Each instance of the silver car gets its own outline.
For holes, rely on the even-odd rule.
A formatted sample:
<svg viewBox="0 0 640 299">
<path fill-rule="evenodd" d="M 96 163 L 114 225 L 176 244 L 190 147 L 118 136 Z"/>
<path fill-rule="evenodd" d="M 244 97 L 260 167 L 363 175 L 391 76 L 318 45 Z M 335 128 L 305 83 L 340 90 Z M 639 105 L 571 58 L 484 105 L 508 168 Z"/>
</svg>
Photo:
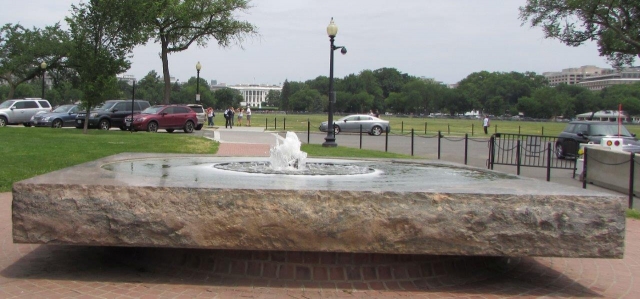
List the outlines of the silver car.
<svg viewBox="0 0 640 299">
<path fill-rule="evenodd" d="M 373 116 L 361 114 L 351 115 L 342 118 L 334 122 L 334 133 L 338 134 L 341 132 L 360 132 L 360 130 L 369 134 L 377 136 L 380 135 L 387 130 L 391 131 L 389 121 L 378 118 Z M 319 128 L 323 133 L 328 131 L 327 121 L 321 123 Z"/>
</svg>

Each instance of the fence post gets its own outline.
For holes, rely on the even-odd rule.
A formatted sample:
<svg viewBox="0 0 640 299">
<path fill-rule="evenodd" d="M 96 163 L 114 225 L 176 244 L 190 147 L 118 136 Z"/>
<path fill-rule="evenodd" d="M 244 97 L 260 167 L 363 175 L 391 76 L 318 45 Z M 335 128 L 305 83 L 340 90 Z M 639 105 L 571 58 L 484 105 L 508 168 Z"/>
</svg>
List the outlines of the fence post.
<svg viewBox="0 0 640 299">
<path fill-rule="evenodd" d="M 545 136 L 544 135 L 544 126 L 542 126 L 541 129 L 541 135 Z"/>
<path fill-rule="evenodd" d="M 497 133 L 497 123 L 495 126 L 494 133 Z"/>
<path fill-rule="evenodd" d="M 547 174 L 546 179 L 549 183 L 550 180 L 551 164 L 551 142 L 547 142 Z"/>
<path fill-rule="evenodd" d="M 516 143 L 516 159 L 517 165 L 516 163 L 517 169 L 517 175 L 520 175 L 520 173 L 521 167 L 520 169 L 521 163 L 520 154 L 521 154 L 520 150 L 521 142 L 520 144 L 521 140 L 519 138 Z"/>
<path fill-rule="evenodd" d="M 426 136 L 427 132 L 427 122 L 425 122 L 424 127 L 424 133 Z"/>
<path fill-rule="evenodd" d="M 286 131 L 286 116 L 283 120 L 283 130 Z"/>
<path fill-rule="evenodd" d="M 492 170 L 493 170 L 494 166 L 495 152 L 495 135 L 491 137 L 490 138 L 490 146 L 489 144 L 490 150 L 489 163 L 488 168 Z"/>
<path fill-rule="evenodd" d="M 411 132 L 411 156 L 414 156 L 414 130 L 412 127 Z"/>
<path fill-rule="evenodd" d="M 465 138 L 464 155 L 464 162 L 465 166 L 467 164 L 468 150 L 468 135 L 469 134 L 465 133 Z"/>
<path fill-rule="evenodd" d="M 635 161 L 635 153 L 630 153 L 630 165 L 629 186 L 629 199 L 628 208 L 631 209 L 633 208 L 634 186 L 634 179 L 635 165 L 634 167 Z"/>
<path fill-rule="evenodd" d="M 474 125 L 472 122 L 471 135 L 474 136 Z"/>
<path fill-rule="evenodd" d="M 437 155 L 439 161 L 441 154 L 441 135 L 442 137 L 441 131 L 438 131 L 438 137 L 437 144 L 438 146 L 437 151 Z"/>
<path fill-rule="evenodd" d="M 448 130 L 448 135 L 451 135 L 450 130 L 450 125 L 448 122 L 447 126 Z"/>
<path fill-rule="evenodd" d="M 268 130 L 268 118 L 265 118 L 265 130 Z"/>
<path fill-rule="evenodd" d="M 274 131 L 277 131 L 277 117 L 274 117 Z"/>
<path fill-rule="evenodd" d="M 521 132 L 521 127 L 519 124 L 518 129 L 518 133 L 520 136 Z"/>
<path fill-rule="evenodd" d="M 310 144 L 310 122 L 308 118 L 307 134 L 307 144 Z"/>
<path fill-rule="evenodd" d="M 403 134 L 404 123 L 402 120 L 401 125 L 401 134 Z"/>
<path fill-rule="evenodd" d="M 362 149 L 362 124 L 360 124 L 359 139 L 359 148 Z"/>
<path fill-rule="evenodd" d="M 588 147 L 584 147 L 583 150 L 584 150 L 583 159 L 584 159 L 583 166 L 582 179 L 583 177 L 583 189 L 586 189 L 587 181 L 587 169 Z"/>
<path fill-rule="evenodd" d="M 388 150 L 388 141 L 389 131 L 390 131 L 388 126 L 385 131 L 386 131 L 385 138 L 385 152 L 389 151 Z"/>
</svg>

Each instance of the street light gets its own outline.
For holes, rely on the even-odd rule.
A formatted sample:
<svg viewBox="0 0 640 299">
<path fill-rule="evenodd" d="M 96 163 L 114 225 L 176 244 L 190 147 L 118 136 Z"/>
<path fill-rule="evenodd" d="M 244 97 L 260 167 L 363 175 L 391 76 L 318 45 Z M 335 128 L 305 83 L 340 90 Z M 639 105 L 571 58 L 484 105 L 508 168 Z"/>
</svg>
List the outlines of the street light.
<svg viewBox="0 0 640 299">
<path fill-rule="evenodd" d="M 132 83 L 132 103 L 131 114 L 131 118 L 129 124 L 129 128 L 131 133 L 133 133 L 134 129 L 133 128 L 134 112 L 135 102 L 135 90 L 136 80 L 134 79 Z"/>
<path fill-rule="evenodd" d="M 333 105 L 335 104 L 336 98 L 334 89 L 333 70 L 334 51 L 340 48 L 343 55 L 347 53 L 346 47 L 342 46 L 334 46 L 334 39 L 338 32 L 338 28 L 335 24 L 332 17 L 330 23 L 327 28 L 327 33 L 330 38 L 330 74 L 329 81 L 330 79 L 329 92 L 329 108 L 328 112 L 327 135 L 325 138 L 325 142 L 321 145 L 324 147 L 335 147 L 338 145 L 335 141 L 335 133 L 333 119 Z"/>
<path fill-rule="evenodd" d="M 45 97 L 45 76 L 47 64 L 46 62 L 42 62 L 40 66 L 42 70 L 42 94 L 41 98 L 44 99 Z"/>
<path fill-rule="evenodd" d="M 198 61 L 196 65 L 197 75 L 197 87 L 196 102 L 198 102 L 200 101 L 199 86 L 199 74 L 202 66 L 201 65 L 199 61 Z"/>
</svg>

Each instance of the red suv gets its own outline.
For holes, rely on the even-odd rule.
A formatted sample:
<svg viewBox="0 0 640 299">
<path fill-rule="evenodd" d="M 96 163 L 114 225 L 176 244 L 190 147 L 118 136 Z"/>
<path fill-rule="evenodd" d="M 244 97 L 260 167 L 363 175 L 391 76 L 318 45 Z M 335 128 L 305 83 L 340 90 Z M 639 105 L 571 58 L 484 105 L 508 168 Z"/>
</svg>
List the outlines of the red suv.
<svg viewBox="0 0 640 299">
<path fill-rule="evenodd" d="M 145 109 L 139 114 L 134 114 L 133 127 L 136 131 L 143 130 L 151 132 L 157 132 L 158 129 L 164 129 L 170 133 L 176 130 L 182 129 L 186 133 L 192 133 L 196 127 L 197 121 L 196 113 L 190 108 L 186 106 L 172 105 L 156 105 Z M 131 120 L 131 114 L 126 119 L 127 123 Z"/>
</svg>

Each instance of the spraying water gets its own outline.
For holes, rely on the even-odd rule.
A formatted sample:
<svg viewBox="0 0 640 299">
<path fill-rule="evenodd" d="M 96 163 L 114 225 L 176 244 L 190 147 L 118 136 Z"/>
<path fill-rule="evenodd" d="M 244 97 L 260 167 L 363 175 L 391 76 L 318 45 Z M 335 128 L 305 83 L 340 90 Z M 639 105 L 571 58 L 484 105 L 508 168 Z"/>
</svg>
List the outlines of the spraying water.
<svg viewBox="0 0 640 299">
<path fill-rule="evenodd" d="M 270 149 L 270 156 L 269 161 L 273 170 L 291 170 L 295 169 L 300 170 L 304 170 L 306 166 L 307 153 L 300 150 L 301 144 L 297 136 L 294 132 L 286 132 L 286 138 L 277 135 L 276 146 Z"/>
</svg>

